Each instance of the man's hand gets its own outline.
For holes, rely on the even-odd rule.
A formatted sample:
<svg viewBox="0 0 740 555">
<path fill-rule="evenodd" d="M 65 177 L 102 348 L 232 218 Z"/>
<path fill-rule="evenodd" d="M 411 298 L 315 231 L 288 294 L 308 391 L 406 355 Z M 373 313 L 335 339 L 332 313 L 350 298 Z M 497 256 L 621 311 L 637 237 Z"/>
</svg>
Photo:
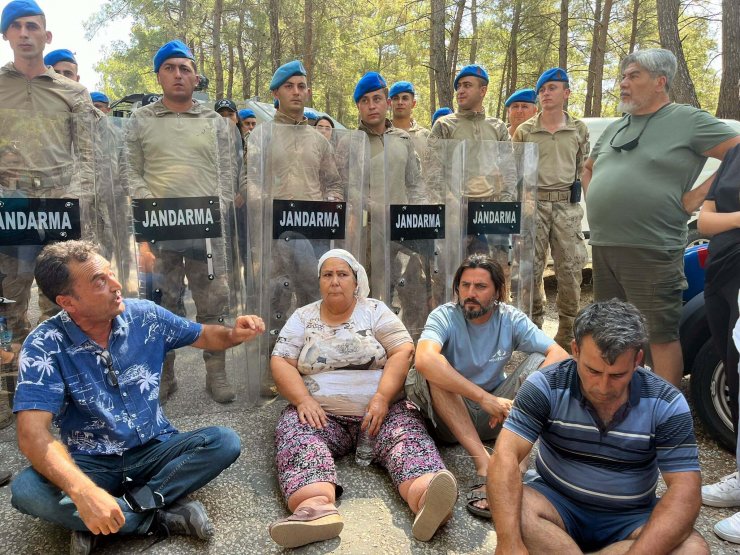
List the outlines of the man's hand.
<svg viewBox="0 0 740 555">
<path fill-rule="evenodd" d="M 97 486 L 91 486 L 72 498 L 81 518 L 91 533 L 106 535 L 116 533 L 123 527 L 125 520 L 123 513 L 116 499 L 103 489 Z"/>
<path fill-rule="evenodd" d="M 312 427 L 318 429 L 323 429 L 327 424 L 327 419 L 325 411 L 315 399 L 310 394 L 305 397 L 295 406 L 301 423 L 304 424 L 308 423 Z"/>
<path fill-rule="evenodd" d="M 235 196 L 234 200 L 234 204 L 236 208 L 241 208 L 245 203 L 244 197 L 238 192 Z"/>
<path fill-rule="evenodd" d="M 253 315 L 238 316 L 231 332 L 231 338 L 234 344 L 237 345 L 253 339 L 265 331 L 265 325 L 263 321 L 259 316 Z"/>
<path fill-rule="evenodd" d="M 511 410 L 513 404 L 512 400 L 495 396 L 490 394 L 487 394 L 480 403 L 481 408 L 488 414 L 490 415 L 489 422 L 489 426 L 492 428 L 502 423 L 506 418 Z"/>
<path fill-rule="evenodd" d="M 376 393 L 367 405 L 366 414 L 361 423 L 361 428 L 364 432 L 366 429 L 370 436 L 376 436 L 389 410 L 389 402 L 383 395 Z"/>
</svg>

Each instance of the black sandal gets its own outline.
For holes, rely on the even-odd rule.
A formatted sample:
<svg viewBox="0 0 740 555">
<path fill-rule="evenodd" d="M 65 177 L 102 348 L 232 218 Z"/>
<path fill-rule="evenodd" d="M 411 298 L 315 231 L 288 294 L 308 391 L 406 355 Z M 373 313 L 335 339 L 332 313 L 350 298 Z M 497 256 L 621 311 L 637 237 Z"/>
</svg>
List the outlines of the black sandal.
<svg viewBox="0 0 740 555">
<path fill-rule="evenodd" d="M 490 508 L 484 509 L 476 506 L 475 503 L 482 500 L 487 500 L 487 495 L 485 490 L 479 489 L 487 484 L 487 476 L 474 475 L 476 476 L 468 482 L 467 486 L 468 490 L 465 495 L 466 501 L 466 509 L 472 514 L 478 517 L 490 520 L 492 516 Z"/>
</svg>

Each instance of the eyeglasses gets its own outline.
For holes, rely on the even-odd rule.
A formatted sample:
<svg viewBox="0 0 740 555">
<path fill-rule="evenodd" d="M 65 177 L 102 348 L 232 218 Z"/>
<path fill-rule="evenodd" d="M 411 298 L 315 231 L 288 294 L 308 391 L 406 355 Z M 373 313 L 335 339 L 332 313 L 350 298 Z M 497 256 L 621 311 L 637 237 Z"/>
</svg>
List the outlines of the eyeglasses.
<svg viewBox="0 0 740 555">
<path fill-rule="evenodd" d="M 626 151 L 630 151 L 634 149 L 638 146 L 640 138 L 641 138 L 652 118 L 660 112 L 667 104 L 666 104 L 651 114 L 637 137 L 621 145 L 614 145 L 614 141 L 618 134 L 630 126 L 631 122 L 631 115 L 627 115 L 627 121 L 623 126 L 618 129 L 610 141 L 610 145 L 616 152 Z"/>
<path fill-rule="evenodd" d="M 109 384 L 114 387 L 118 387 L 119 383 L 117 377 L 113 368 L 113 363 L 111 353 L 106 349 L 105 349 L 97 354 L 101 360 L 102 360 L 106 367 L 105 373 L 107 377 Z"/>
</svg>

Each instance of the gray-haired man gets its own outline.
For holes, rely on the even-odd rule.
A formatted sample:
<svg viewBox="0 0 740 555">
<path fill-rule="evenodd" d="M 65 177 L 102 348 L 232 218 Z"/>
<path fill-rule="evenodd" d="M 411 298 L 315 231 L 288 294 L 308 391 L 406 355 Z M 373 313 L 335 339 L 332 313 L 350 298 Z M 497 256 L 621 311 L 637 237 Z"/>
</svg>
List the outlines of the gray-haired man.
<svg viewBox="0 0 740 555">
<path fill-rule="evenodd" d="M 687 287 L 683 271 L 683 256 L 689 215 L 701 205 L 714 176 L 691 190 L 708 156 L 721 160 L 729 149 L 740 142 L 740 137 L 729 126 L 705 112 L 690 106 L 671 103 L 669 91 L 677 67 L 675 56 L 665 49 L 647 49 L 634 52 L 621 61 L 620 108 L 626 115 L 606 128 L 584 165 L 582 178 L 590 227 L 593 263 L 594 297 L 597 301 L 616 297 L 633 303 L 647 318 L 651 363 L 655 372 L 676 385 L 683 375 L 683 364 L 678 332 L 683 290 Z"/>
<path fill-rule="evenodd" d="M 654 553 L 707 554 L 707 544 L 693 528 L 700 509 L 700 470 L 691 414 L 682 393 L 661 378 L 641 367 L 646 333 L 644 318 L 633 305 L 615 299 L 586 306 L 574 320 L 573 357 L 530 375 L 515 397 L 513 407 L 498 438 L 488 475 L 488 491 L 498 538 L 496 554 L 541 553 Z M 537 474 L 534 479 L 523 485 L 518 467 L 538 438 Z M 659 500 L 655 494 L 659 470 L 668 488 Z"/>
</svg>

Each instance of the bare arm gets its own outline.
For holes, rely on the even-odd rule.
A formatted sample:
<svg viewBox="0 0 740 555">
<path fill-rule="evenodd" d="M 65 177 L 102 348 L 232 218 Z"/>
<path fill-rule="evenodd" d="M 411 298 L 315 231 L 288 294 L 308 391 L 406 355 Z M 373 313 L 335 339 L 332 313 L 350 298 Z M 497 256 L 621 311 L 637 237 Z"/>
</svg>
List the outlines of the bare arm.
<svg viewBox="0 0 740 555">
<path fill-rule="evenodd" d="M 260 317 L 254 315 L 238 316 L 233 328 L 229 328 L 217 325 L 204 325 L 201 333 L 199 337 L 191 346 L 206 350 L 224 350 L 253 339 L 264 332 L 265 328 L 264 323 Z"/>
<path fill-rule="evenodd" d="M 687 214 L 691 214 L 699 208 L 704 200 L 715 177 L 716 171 L 706 180 L 700 185 L 685 193 L 682 197 L 682 204 Z M 740 136 L 736 136 L 723 142 L 702 154 L 705 156 L 723 160 L 726 153 L 732 148 L 740 143 Z"/>
<path fill-rule="evenodd" d="M 584 195 L 586 194 L 588 186 L 592 178 L 593 172 L 593 168 L 595 160 L 593 158 L 589 157 L 584 164 L 581 172 L 581 176 L 582 190 Z"/>
<path fill-rule="evenodd" d="M 496 554 L 522 554 L 527 553 L 521 533 L 522 489 L 522 481 L 519 465 L 530 452 L 532 444 L 509 430 L 502 429 L 496 441 L 496 448 L 490 460 L 487 485 L 487 497 L 491 505 L 492 514 L 497 535 Z"/>
<path fill-rule="evenodd" d="M 76 464 L 62 443 L 53 438 L 49 431 L 53 414 L 43 411 L 30 410 L 18 412 L 17 433 L 19 449 L 28 458 L 34 469 L 67 494 L 77 508 L 81 518 L 92 534 L 106 534 L 115 533 L 125 524 L 125 517 L 115 498 L 94 483 Z"/>
<path fill-rule="evenodd" d="M 655 507 L 648 521 L 629 551 L 633 554 L 666 554 L 671 553 L 688 538 L 692 531 L 701 506 L 701 474 L 697 472 L 677 472 L 662 474 L 667 486 L 667 491 Z"/>
<path fill-rule="evenodd" d="M 388 356 L 377 391 L 368 404 L 365 416 L 361 426 L 363 430 L 367 428 L 371 436 L 376 436 L 382 423 L 389 409 L 390 403 L 403 388 L 413 356 L 414 350 L 412 343 L 405 343 L 387 352 Z"/>
<path fill-rule="evenodd" d="M 446 358 L 441 353 L 442 347 L 439 343 L 429 340 L 420 340 L 417 346 L 416 361 L 416 368 L 425 378 L 428 382 L 446 391 L 460 395 L 479 404 L 487 414 L 491 416 L 491 427 L 503 421 L 510 411 L 512 404 L 511 400 L 497 397 L 489 393 L 466 378 L 450 365 Z"/>
<path fill-rule="evenodd" d="M 733 229 L 740 228 L 740 211 L 724 213 L 720 213 L 716 211 L 716 201 L 705 201 L 701 209 L 698 220 L 698 229 L 702 235 L 711 236 Z"/>
<path fill-rule="evenodd" d="M 322 429 L 327 423 L 326 413 L 320 405 L 312 396 L 308 390 L 297 368 L 297 359 L 289 359 L 278 356 L 272 356 L 270 360 L 271 372 L 279 393 L 289 402 L 296 407 L 301 423 L 306 423 L 315 428 Z"/>
<path fill-rule="evenodd" d="M 569 358 L 571 356 L 561 347 L 557 343 L 553 343 L 552 345 L 545 350 L 545 359 L 541 365 L 541 369 L 542 368 Z"/>
</svg>

